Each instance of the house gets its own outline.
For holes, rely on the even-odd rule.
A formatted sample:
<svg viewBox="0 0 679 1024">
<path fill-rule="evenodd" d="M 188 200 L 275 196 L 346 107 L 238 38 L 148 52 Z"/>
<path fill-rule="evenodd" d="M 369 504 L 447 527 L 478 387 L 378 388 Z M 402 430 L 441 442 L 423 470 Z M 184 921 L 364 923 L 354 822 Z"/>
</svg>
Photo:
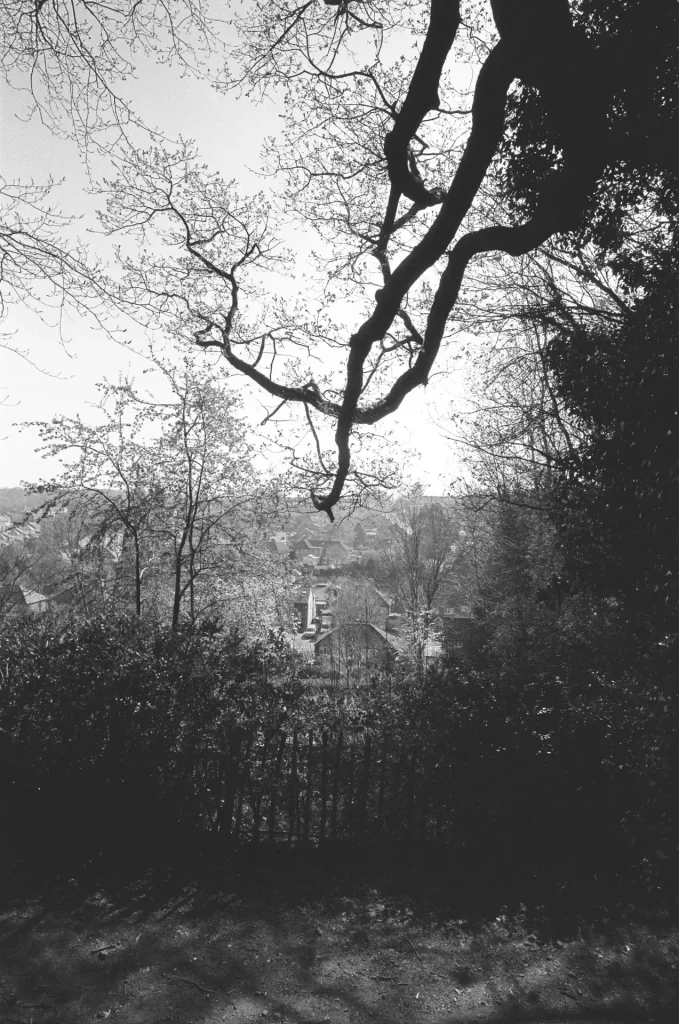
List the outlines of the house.
<svg viewBox="0 0 679 1024">
<path fill-rule="evenodd" d="M 17 543 L 23 544 L 38 536 L 40 532 L 40 526 L 35 520 L 27 520 L 21 523 L 16 523 L 6 514 L 0 512 L 0 549 L 9 545 Z"/>
<path fill-rule="evenodd" d="M 314 644 L 316 661 L 330 672 L 337 682 L 368 684 L 375 674 L 390 667 L 398 653 L 393 638 L 379 628 L 368 622 L 352 622 L 341 624 L 319 637 Z"/>
<path fill-rule="evenodd" d="M 295 559 L 305 564 L 319 564 L 322 554 L 322 546 L 311 541 L 307 538 L 303 538 L 292 542 L 290 549 Z"/>
<path fill-rule="evenodd" d="M 34 591 L 23 584 L 19 584 L 18 587 L 21 597 L 17 604 L 17 609 L 26 611 L 32 614 L 37 614 L 47 611 L 50 605 L 50 598 L 38 592 Z"/>
<path fill-rule="evenodd" d="M 301 593 L 296 596 L 293 602 L 298 631 L 303 633 L 311 626 L 314 621 L 316 613 L 312 590 L 307 593 Z"/>
<path fill-rule="evenodd" d="M 319 629 L 327 628 L 332 620 L 328 608 L 337 598 L 339 591 L 337 587 L 329 583 L 313 583 L 310 587 L 308 593 L 299 593 L 294 601 L 294 608 L 300 624 L 300 632 L 306 632 L 313 624 Z"/>
<path fill-rule="evenodd" d="M 382 591 L 378 590 L 371 578 L 368 582 L 371 594 L 373 595 L 373 599 L 377 607 L 382 609 L 383 614 L 389 615 L 395 603 L 391 597 L 390 597 Z"/>
<path fill-rule="evenodd" d="M 343 541 L 339 539 L 330 539 L 325 542 L 323 549 L 322 561 L 329 566 L 341 566 L 353 561 L 357 560 L 357 554 L 353 549 Z"/>
<path fill-rule="evenodd" d="M 285 556 L 290 554 L 290 548 L 286 540 L 283 540 L 275 536 L 270 539 L 267 546 L 268 550 L 275 554 Z"/>
<path fill-rule="evenodd" d="M 305 520 L 297 524 L 293 532 L 287 535 L 292 544 L 297 543 L 304 539 L 308 539 L 317 535 L 318 531 L 318 524 L 314 521 L 309 521 L 305 516 Z"/>
</svg>

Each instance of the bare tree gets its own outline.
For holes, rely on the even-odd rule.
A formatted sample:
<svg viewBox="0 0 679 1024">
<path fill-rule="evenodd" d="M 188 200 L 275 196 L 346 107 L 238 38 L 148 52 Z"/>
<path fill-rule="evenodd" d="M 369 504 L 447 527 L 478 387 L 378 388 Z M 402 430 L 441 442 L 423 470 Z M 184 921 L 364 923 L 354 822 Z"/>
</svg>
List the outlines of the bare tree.
<svg viewBox="0 0 679 1024">
<path fill-rule="evenodd" d="M 12 613 L 24 605 L 23 593 L 21 589 L 22 585 L 29 586 L 33 558 L 26 545 L 20 542 L 13 542 L 0 537 L 0 618 Z"/>
<path fill-rule="evenodd" d="M 481 5 L 437 0 L 427 3 L 280 3 L 254 2 L 241 24 L 242 36 L 225 85 L 287 90 L 287 129 L 282 143 L 269 152 L 269 169 L 281 176 L 285 206 L 319 231 L 332 250 L 318 259 L 319 278 L 326 272 L 325 297 L 335 288 L 363 312 L 363 320 L 349 337 L 321 311 L 315 316 L 299 308 L 271 308 L 257 318 L 250 298 L 244 310 L 239 281 L 245 267 L 260 258 L 261 212 L 240 218 L 234 234 L 242 240 L 238 256 L 231 252 L 236 204 L 220 223 L 209 192 L 214 182 L 182 154 L 178 164 L 166 156 L 138 155 L 113 187 L 106 222 L 109 230 L 147 230 L 161 217 L 173 245 L 182 244 L 183 258 L 168 251 L 154 263 L 154 274 L 128 264 L 129 281 L 140 303 L 149 302 L 155 315 L 184 313 L 184 337 L 220 350 L 228 362 L 266 391 L 277 404 L 298 403 L 314 432 L 316 414 L 335 422 L 334 452 L 317 442 L 323 493 L 314 494 L 315 507 L 331 515 L 346 485 L 352 463 L 351 447 L 364 430 L 391 415 L 414 388 L 426 383 L 435 366 L 469 263 L 494 252 L 518 258 L 577 228 L 607 166 L 624 158 L 609 146 L 612 100 L 597 47 L 597 17 L 566 0 L 492 0 L 492 22 Z M 552 159 L 524 184 L 530 195 L 524 218 L 505 197 L 500 164 L 514 145 L 517 104 L 525 95 L 539 99 L 543 130 L 553 142 Z M 452 54 L 475 74 L 474 92 L 454 88 L 447 62 Z M 314 365 L 322 345 L 344 354 L 344 376 L 340 383 L 330 372 L 331 355 Z M 403 57 L 404 47 L 415 37 L 419 50 L 414 62 Z"/>
<path fill-rule="evenodd" d="M 234 188 L 209 175 L 187 150 L 119 153 L 119 180 L 107 186 L 111 196 L 105 223 L 109 230 L 147 234 L 154 258 L 126 264 L 127 278 L 119 293 L 139 315 L 205 347 L 213 346 L 272 399 L 271 417 L 287 403 L 300 408 L 318 458 L 315 506 L 331 515 L 357 466 L 351 460 L 369 429 L 395 412 L 413 388 L 426 384 L 439 361 L 442 343 L 461 326 L 458 302 L 470 262 L 500 254 L 519 259 L 555 239 L 595 237 L 603 255 L 611 256 L 629 212 L 647 202 L 654 213 L 675 211 L 677 189 L 667 144 L 677 103 L 676 47 L 679 21 L 675 7 L 657 0 L 644 5 L 564 0 L 432 0 L 251 1 L 245 13 L 232 12 L 240 37 L 219 73 L 219 86 L 285 95 L 286 126 L 280 143 L 269 147 L 265 169 L 281 183 L 270 204 L 238 197 Z M 120 141 L 136 118 L 117 87 L 143 52 L 212 76 L 198 56 L 219 45 L 219 26 L 201 0 L 162 3 L 117 0 L 105 6 L 44 0 L 30 7 L 16 0 L 4 7 L 0 25 L 6 76 L 32 90 L 34 107 L 52 129 L 75 136 L 86 150 L 113 130 Z M 297 304 L 267 299 L 267 274 L 285 255 L 274 246 L 272 210 L 283 208 L 324 239 L 315 267 L 318 310 L 312 311 L 308 291 Z M 353 332 L 327 311 L 335 296 L 349 304 L 357 323 Z M 644 73 L 633 83 L 627 54 L 636 45 Z M 335 426 L 333 443 L 323 440 L 323 419 Z"/>
<path fill-rule="evenodd" d="M 392 517 L 391 530 L 391 542 L 387 550 L 390 582 L 395 593 L 412 618 L 422 614 L 430 616 L 440 589 L 451 580 L 463 557 L 463 546 L 460 536 L 459 516 L 449 500 L 445 504 L 416 495 L 402 500 Z"/>
<path fill-rule="evenodd" d="M 61 505 L 75 515 L 85 532 L 87 549 L 80 540 L 75 548 L 82 553 L 120 536 L 119 573 L 130 572 L 135 613 L 140 616 L 146 605 L 169 606 L 173 627 L 183 618 L 193 622 L 214 610 L 220 587 L 215 586 L 239 558 L 247 528 L 264 512 L 269 491 L 261 485 L 251 461 L 252 450 L 245 437 L 246 427 L 238 415 L 238 399 L 213 379 L 209 366 L 196 367 L 188 356 L 179 367 L 151 353 L 151 367 L 160 373 L 167 395 L 163 398 L 148 394 L 129 380 L 102 384 L 96 420 L 59 416 L 49 422 L 37 423 L 45 452 L 64 461 L 64 471 L 56 478 L 39 486 L 56 494 Z M 169 603 L 162 595 L 169 589 Z"/>
<path fill-rule="evenodd" d="M 105 4 L 76 0 L 36 0 L 35 4 L 18 0 L 7 0 L 0 12 L 0 58 L 3 76 L 8 85 L 29 96 L 29 113 L 39 118 L 54 134 L 76 140 L 85 154 L 92 145 L 110 146 L 125 138 L 129 126 L 141 124 L 124 91 L 124 83 L 135 74 L 140 55 L 178 65 L 184 73 L 210 75 L 210 54 L 223 48 L 219 36 L 220 21 L 211 16 L 207 0 L 112 0 Z"/>
<path fill-rule="evenodd" d="M 130 128 L 145 129 L 125 94 L 125 81 L 134 77 L 139 57 L 146 56 L 181 67 L 182 72 L 211 77 L 210 60 L 224 49 L 219 37 L 220 22 L 209 16 L 206 0 L 113 0 L 107 4 L 59 0 L 7 0 L 0 9 L 0 69 L 6 83 L 27 98 L 27 116 L 38 118 L 53 134 L 76 141 L 87 163 L 93 148 L 105 153 L 127 141 Z M 52 313 L 60 327 L 63 308 L 94 319 L 97 326 L 111 326 L 110 320 L 102 319 L 103 281 L 100 268 L 82 243 L 71 241 L 74 216 L 61 213 L 55 206 L 53 181 L 9 181 L 0 176 L 0 318 L 5 316 L 8 303 L 25 303 L 44 317 Z M 30 352 L 5 334 L 1 345 L 30 360 Z"/>
<path fill-rule="evenodd" d="M 44 184 L 9 182 L 0 176 L 0 322 L 6 317 L 10 305 L 19 302 L 31 308 L 45 319 L 53 313 L 60 324 L 63 307 L 67 306 L 94 321 L 95 325 L 102 327 L 106 318 L 105 304 L 110 301 L 110 296 L 105 294 L 97 263 L 90 258 L 84 246 L 79 243 L 69 243 L 66 237 L 72 218 L 62 215 L 52 204 L 53 181 Z M 9 348 L 30 361 L 30 350 L 18 346 L 9 333 L 0 334 L 3 347 Z"/>
</svg>

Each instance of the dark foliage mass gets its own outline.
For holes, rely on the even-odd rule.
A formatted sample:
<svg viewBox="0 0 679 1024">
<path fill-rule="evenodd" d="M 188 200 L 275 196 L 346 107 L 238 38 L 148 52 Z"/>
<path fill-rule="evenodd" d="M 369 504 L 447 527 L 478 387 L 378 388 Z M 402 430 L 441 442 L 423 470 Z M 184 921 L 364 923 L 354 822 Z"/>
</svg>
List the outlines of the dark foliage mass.
<svg viewBox="0 0 679 1024">
<path fill-rule="evenodd" d="M 245 644 L 237 634 L 222 635 L 208 628 L 186 634 L 128 619 L 109 622 L 102 620 L 57 626 L 25 620 L 6 626 L 0 644 L 6 673 L 2 690 L 2 727 L 19 738 L 9 799 L 18 832 L 33 842 L 82 847 L 90 854 L 113 845 L 157 849 L 171 834 L 198 832 L 218 776 L 215 750 L 221 749 L 222 729 L 258 721 L 258 707 L 277 722 L 288 695 L 285 688 L 273 689 L 268 677 L 279 673 L 287 658 L 275 635 L 265 649 Z"/>
<path fill-rule="evenodd" d="M 597 100 L 606 115 L 602 127 L 601 178 L 586 202 L 586 214 L 577 227 L 564 237 L 575 246 L 591 240 L 605 257 L 615 256 L 624 240 L 624 220 L 640 205 L 650 201 L 660 216 L 676 216 L 679 200 L 679 176 L 673 141 L 677 133 L 679 102 L 679 80 L 676 75 L 679 46 L 679 14 L 675 4 L 654 0 L 641 4 L 633 0 L 583 0 L 571 6 L 576 34 L 592 48 Z M 535 182 L 546 181 L 563 165 L 564 139 L 559 137 L 555 122 L 549 118 L 545 93 L 534 86 L 523 85 L 509 100 L 506 132 L 502 145 L 507 202 L 518 220 L 535 213 L 540 195 Z"/>
<path fill-rule="evenodd" d="M 585 438 L 579 450 L 562 457 L 558 512 L 573 581 L 619 599 L 632 616 L 660 633 L 676 633 L 676 615 L 679 598 L 679 534 L 677 528 L 679 477 L 677 470 L 679 356 L 676 341 L 679 319 L 676 296 L 677 256 L 675 247 L 660 251 L 648 251 L 643 290 L 620 327 L 607 332 L 598 325 L 591 330 L 562 323 L 550 342 L 547 356 L 561 396 L 568 410 L 586 426 Z M 628 274 L 636 274 L 638 269 L 630 265 Z"/>
<path fill-rule="evenodd" d="M 677 128 L 679 13 L 676 5 L 657 0 L 647 3 L 584 0 L 572 6 L 575 29 L 594 51 L 599 92 L 606 114 L 601 177 L 586 202 L 586 216 L 559 243 L 578 260 L 587 251 L 594 267 L 615 285 L 615 316 L 607 316 L 602 305 L 581 317 L 555 284 L 541 309 L 532 308 L 527 318 L 546 338 L 544 367 L 559 402 L 578 430 L 579 441 L 555 457 L 554 520 L 559 528 L 569 586 L 613 599 L 620 606 L 621 618 L 644 642 L 675 644 L 679 578 L 677 393 L 679 388 L 677 353 L 677 216 L 679 212 L 679 175 L 673 143 Z M 509 126 L 503 145 L 505 195 L 517 221 L 532 213 L 538 200 L 535 180 L 547 181 L 566 156 L 546 117 L 545 96 L 523 86 L 510 101 Z"/>
<path fill-rule="evenodd" d="M 485 873 L 506 886 L 507 896 L 588 893 L 602 903 L 639 890 L 672 895 L 679 769 L 673 740 L 679 709 L 676 696 L 657 681 L 582 669 L 571 676 L 532 672 L 529 678 L 503 668 L 438 670 L 417 686 L 406 683 L 353 693 L 304 689 L 295 682 L 293 662 L 277 638 L 254 649 L 219 631 L 178 634 L 130 620 L 62 626 L 27 620 L 5 628 L 0 642 L 2 664 L 7 667 L 1 692 L 0 727 L 16 734 L 3 793 L 6 853 L 29 855 L 54 865 L 123 855 L 144 863 L 202 853 L 219 855 L 238 845 L 334 846 L 337 842 L 440 849 L 468 879 Z"/>
<path fill-rule="evenodd" d="M 342 40 L 358 26 L 381 35 L 386 26 L 357 19 L 350 3 L 268 5 L 254 1 L 256 28 L 247 23 L 239 86 L 286 85 L 294 127 L 301 116 L 306 140 L 317 116 L 323 136 L 296 157 L 311 170 L 298 202 L 345 239 L 344 283 L 369 295 L 364 320 L 346 340 L 346 376 L 339 390 L 301 372 L 280 383 L 259 367 L 265 342 L 296 335 L 302 348 L 317 344 L 318 330 L 286 319 L 239 336 L 237 270 L 268 255 L 268 217 L 253 203 L 241 209 L 221 179 L 188 172 L 189 149 L 178 157 L 190 218 L 176 205 L 175 157 L 137 154 L 112 189 L 106 223 L 113 233 L 172 212 L 185 256 L 150 289 L 148 267 L 129 262 L 130 292 L 153 324 L 176 286 L 181 314 L 173 333 L 220 349 L 226 360 L 278 401 L 302 406 L 321 460 L 315 506 L 331 516 L 348 483 L 357 433 L 394 413 L 414 388 L 427 382 L 445 342 L 468 270 L 490 255 L 502 269 L 522 258 L 523 285 L 494 284 L 494 288 L 524 288 L 524 301 L 504 314 L 538 331 L 543 406 L 520 409 L 522 421 L 551 427 L 512 478 L 511 447 L 499 450 L 504 466 L 470 502 L 467 560 L 475 573 L 477 606 L 469 650 L 437 668 L 344 691 L 309 684 L 282 635 L 256 644 L 206 623 L 202 628 L 165 630 L 149 620 L 6 621 L 0 633 L 0 752 L 5 771 L 0 796 L 5 854 L 69 864 L 122 856 L 145 862 L 271 846 L 438 850 L 459 876 L 498 879 L 507 896 L 587 895 L 601 904 L 651 891 L 676 906 L 679 853 L 678 663 L 679 561 L 677 221 L 679 194 L 677 162 L 679 7 L 668 0 L 492 0 L 497 42 L 485 53 L 461 151 L 445 150 L 447 182 L 421 135 L 448 112 L 441 100 L 443 70 L 463 23 L 458 2 L 431 0 L 418 59 L 397 73 L 376 65 L 330 74 Z M 218 226 L 208 239 L 230 240 L 223 224 L 239 222 L 246 238 L 228 270 L 204 254 L 205 217 Z M 336 460 L 324 461 L 310 411 L 336 420 Z M 431 610 L 434 594 L 417 571 L 408 611 Z M 356 117 L 367 81 L 376 86 L 375 123 Z M 376 259 L 382 287 L 358 279 L 359 257 Z M 214 307 L 205 298 L 206 269 L 218 283 Z M 593 303 L 580 301 L 589 283 L 600 288 Z M 351 153 L 372 154 L 349 174 Z M 317 38 L 322 68 L 313 61 L 308 40 Z M 407 523 L 402 548 L 412 547 L 414 523 Z M 333 94 L 334 77 L 357 91 Z M 293 160 L 286 195 L 298 190 Z M 444 542 L 435 585 L 452 544 Z M 319 200 L 311 182 L 330 182 Z M 406 25 L 411 4 L 396 5 Z M 333 181 L 344 213 L 334 210 Z"/>
</svg>

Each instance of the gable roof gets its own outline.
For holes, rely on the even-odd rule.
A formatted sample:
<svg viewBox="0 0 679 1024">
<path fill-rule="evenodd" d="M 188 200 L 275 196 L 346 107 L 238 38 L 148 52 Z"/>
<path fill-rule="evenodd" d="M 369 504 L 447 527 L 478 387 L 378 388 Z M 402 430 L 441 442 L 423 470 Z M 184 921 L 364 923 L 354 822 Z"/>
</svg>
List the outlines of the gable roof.
<svg viewBox="0 0 679 1024">
<path fill-rule="evenodd" d="M 342 540 L 338 538 L 331 538 L 323 542 L 325 547 L 329 547 L 340 548 L 348 552 L 352 552 L 353 548 L 348 545 Z"/>
<path fill-rule="evenodd" d="M 344 631 L 349 630 L 370 630 L 377 635 L 388 645 L 397 650 L 396 638 L 369 622 L 360 621 L 354 622 L 342 623 L 318 637 L 314 642 L 314 646 L 316 647 L 333 635 L 340 634 Z"/>
<path fill-rule="evenodd" d="M 33 607 L 48 603 L 50 599 L 46 596 L 27 587 L 19 583 L 19 587 L 27 607 Z"/>
</svg>

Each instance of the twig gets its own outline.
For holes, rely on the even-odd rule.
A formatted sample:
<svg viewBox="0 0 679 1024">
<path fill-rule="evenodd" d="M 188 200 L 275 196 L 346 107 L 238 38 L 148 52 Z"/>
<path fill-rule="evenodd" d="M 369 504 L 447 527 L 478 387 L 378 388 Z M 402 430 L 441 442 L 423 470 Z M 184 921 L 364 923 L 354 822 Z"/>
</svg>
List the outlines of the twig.
<svg viewBox="0 0 679 1024">
<path fill-rule="evenodd" d="M 90 951 L 90 955 L 116 948 L 116 944 L 110 944 Z"/>
<path fill-rule="evenodd" d="M 276 406 L 274 410 L 267 415 L 261 423 L 260 426 L 264 425 L 285 405 L 288 400 L 289 399 L 285 398 Z"/>
<path fill-rule="evenodd" d="M 406 937 L 406 941 L 410 944 L 418 960 L 418 961 L 422 963 L 421 957 L 419 955 L 414 945 L 410 939 Z"/>
<path fill-rule="evenodd" d="M 215 990 L 211 990 L 203 986 L 199 983 L 192 979 L 181 976 L 167 975 L 163 975 L 167 980 L 172 981 L 184 982 L 197 988 L 207 994 L 215 994 Z"/>
</svg>

